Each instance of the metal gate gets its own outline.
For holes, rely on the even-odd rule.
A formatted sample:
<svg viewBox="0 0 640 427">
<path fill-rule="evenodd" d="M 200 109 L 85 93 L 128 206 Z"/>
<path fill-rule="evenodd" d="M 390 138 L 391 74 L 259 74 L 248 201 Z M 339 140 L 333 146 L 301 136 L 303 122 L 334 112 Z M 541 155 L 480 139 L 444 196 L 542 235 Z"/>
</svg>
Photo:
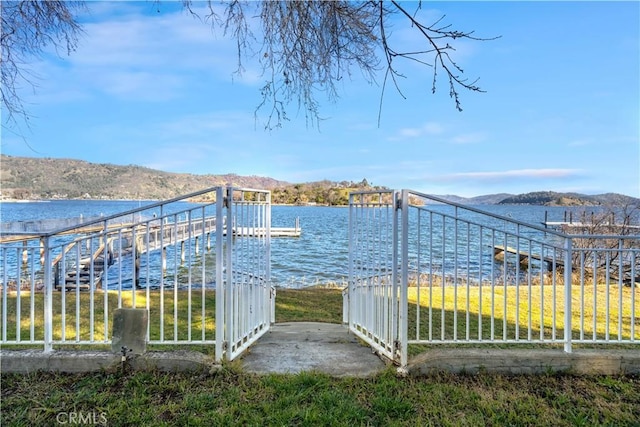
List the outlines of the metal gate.
<svg viewBox="0 0 640 427">
<path fill-rule="evenodd" d="M 572 343 L 591 344 L 635 344 L 639 342 L 637 301 L 640 278 L 640 231 L 631 213 L 621 223 L 599 222 L 597 214 L 576 224 L 566 223 L 561 230 L 519 220 L 410 190 L 351 193 L 349 202 L 349 286 L 345 295 L 346 319 L 351 331 L 369 344 L 377 352 L 404 368 L 408 365 L 408 346 L 412 345 L 412 353 L 433 344 L 471 344 L 476 345 L 513 344 L 562 345 L 565 352 L 572 352 Z"/>
<path fill-rule="evenodd" d="M 215 360 L 233 360 L 268 330 L 274 318 L 275 294 L 270 282 L 270 234 L 271 208 L 269 191 L 249 189 L 214 187 L 165 201 L 147 204 L 126 212 L 67 223 L 53 223 L 57 228 L 47 231 L 29 222 L 11 228 L 2 223 L 0 246 L 0 345 L 43 345 L 45 353 L 63 345 L 108 345 L 112 343 L 112 316 L 115 308 L 145 308 L 148 313 L 146 340 L 149 345 L 215 345 Z"/>
<path fill-rule="evenodd" d="M 217 259 L 218 265 L 224 265 L 223 269 L 218 269 L 217 283 L 221 284 L 225 311 L 218 309 L 216 324 L 224 326 L 224 340 L 219 340 L 217 344 L 223 347 L 216 354 L 225 352 L 227 359 L 233 360 L 267 331 L 273 318 L 275 302 L 275 293 L 270 286 L 270 256 L 271 216 L 270 191 L 227 188 L 225 196 L 219 195 L 218 200 L 224 200 L 223 205 L 218 205 L 218 210 L 227 209 L 225 230 L 218 233 L 218 238 L 226 240 L 219 245 L 225 249 L 218 252 L 218 257 L 226 259 Z M 223 217 L 219 211 L 218 217 Z M 224 190 L 220 187 L 219 193 Z"/>
<path fill-rule="evenodd" d="M 398 274 L 398 241 L 396 237 L 398 230 L 400 217 L 396 208 L 398 193 L 393 191 L 351 193 L 349 201 L 349 286 L 347 295 L 348 301 L 348 322 L 350 330 L 370 345 L 377 353 L 395 361 L 400 355 L 399 327 L 401 323 L 400 296 L 401 289 Z"/>
</svg>

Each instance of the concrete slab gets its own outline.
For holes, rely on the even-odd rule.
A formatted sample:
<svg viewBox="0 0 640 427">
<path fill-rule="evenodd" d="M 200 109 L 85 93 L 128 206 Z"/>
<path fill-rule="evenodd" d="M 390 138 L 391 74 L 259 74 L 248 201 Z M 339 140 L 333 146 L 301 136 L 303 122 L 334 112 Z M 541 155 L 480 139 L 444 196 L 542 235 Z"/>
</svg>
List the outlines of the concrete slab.
<svg viewBox="0 0 640 427">
<path fill-rule="evenodd" d="M 275 373 L 297 373 L 305 371 L 323 372 L 332 376 L 341 377 L 347 376 L 362 377 L 372 376 L 384 369 L 386 365 L 369 347 L 362 344 L 353 334 L 349 334 L 347 326 L 338 324 L 302 322 L 272 324 L 270 331 L 260 338 L 248 351 L 241 360 L 244 371 L 262 374 Z"/>
</svg>

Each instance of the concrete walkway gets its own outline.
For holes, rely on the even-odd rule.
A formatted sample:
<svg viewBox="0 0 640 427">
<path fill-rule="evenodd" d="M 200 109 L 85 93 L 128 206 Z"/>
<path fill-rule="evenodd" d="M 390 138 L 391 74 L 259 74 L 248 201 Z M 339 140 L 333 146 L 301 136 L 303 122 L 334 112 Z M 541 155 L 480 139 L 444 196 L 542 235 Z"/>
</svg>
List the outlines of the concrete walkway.
<svg viewBox="0 0 640 427">
<path fill-rule="evenodd" d="M 316 371 L 339 377 L 349 376 L 362 377 L 371 376 L 385 369 L 385 364 L 368 346 L 362 345 L 353 334 L 349 334 L 347 326 L 338 324 L 303 322 L 273 324 L 270 330 L 253 345 L 244 356 L 241 361 L 244 370 L 255 373 L 298 373 L 304 371 Z"/>
</svg>

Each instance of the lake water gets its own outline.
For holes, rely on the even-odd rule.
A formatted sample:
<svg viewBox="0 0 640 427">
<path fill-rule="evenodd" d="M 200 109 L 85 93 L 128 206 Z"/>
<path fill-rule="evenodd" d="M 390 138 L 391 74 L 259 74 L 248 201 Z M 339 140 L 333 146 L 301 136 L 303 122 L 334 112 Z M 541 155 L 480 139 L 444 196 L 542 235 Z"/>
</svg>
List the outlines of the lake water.
<svg viewBox="0 0 640 427">
<path fill-rule="evenodd" d="M 273 238 L 271 249 L 271 266 L 272 280 L 275 285 L 283 287 L 300 287 L 330 283 L 346 284 L 348 273 L 348 207 L 291 206 L 272 206 L 272 227 L 294 227 L 295 219 L 299 217 L 302 234 L 300 238 Z M 54 201 L 21 203 L 7 202 L 0 203 L 0 219 L 3 223 L 15 221 L 30 221 L 34 220 L 105 216 L 134 209 L 152 202 L 122 201 L 56 200 Z M 538 225 L 544 220 L 546 211 L 550 220 L 561 221 L 566 208 L 557 207 L 486 205 L 477 207 L 483 210 Z"/>
</svg>

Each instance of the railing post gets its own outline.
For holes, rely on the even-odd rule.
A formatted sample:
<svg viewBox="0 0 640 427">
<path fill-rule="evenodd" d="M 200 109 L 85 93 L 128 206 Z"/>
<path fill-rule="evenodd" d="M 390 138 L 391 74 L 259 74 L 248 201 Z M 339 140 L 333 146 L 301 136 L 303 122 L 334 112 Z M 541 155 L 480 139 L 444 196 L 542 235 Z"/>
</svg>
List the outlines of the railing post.
<svg viewBox="0 0 640 427">
<path fill-rule="evenodd" d="M 224 340 L 226 345 L 225 354 L 225 358 L 231 361 L 236 334 L 235 330 L 236 326 L 234 318 L 236 314 L 233 310 L 234 304 L 234 293 L 235 293 L 233 277 L 233 246 L 234 220 L 235 210 L 233 206 L 233 200 L 234 192 L 233 187 L 227 187 L 225 201 L 225 214 L 227 218 L 226 239 L 224 250 L 224 259 L 223 263 L 225 272 L 224 287 L 224 298 L 223 303 L 225 307 L 224 336 Z"/>
<path fill-rule="evenodd" d="M 51 258 L 50 245 L 50 236 L 46 236 L 41 239 L 41 243 L 44 251 L 43 255 L 44 261 L 44 352 L 47 353 L 52 352 L 53 330 L 53 306 L 52 302 L 53 296 L 53 287 Z"/>
<path fill-rule="evenodd" d="M 270 292 L 270 302 L 271 306 L 270 315 L 270 323 L 273 324 L 276 322 L 275 312 L 276 306 L 276 298 L 277 292 L 275 287 L 269 286 Z"/>
<path fill-rule="evenodd" d="M 266 201 L 264 222 L 264 226 L 266 231 L 265 238 L 265 257 L 263 261 L 265 264 L 265 269 L 266 293 L 269 297 L 271 301 L 270 308 L 270 314 L 268 320 L 266 319 L 269 323 L 275 323 L 275 304 L 276 292 L 274 287 L 272 293 L 271 280 L 271 205 L 271 194 L 269 191 L 266 195 Z"/>
<path fill-rule="evenodd" d="M 399 317 L 398 313 L 400 308 L 399 293 L 398 287 L 399 279 L 399 266 L 401 262 L 399 258 L 398 249 L 400 243 L 399 232 L 400 232 L 398 223 L 400 218 L 399 211 L 402 203 L 399 192 L 393 190 L 392 197 L 392 208 L 393 212 L 392 217 L 392 258 L 391 281 L 391 334 L 394 360 L 396 351 L 401 347 L 399 337 Z"/>
<path fill-rule="evenodd" d="M 223 187 L 216 188 L 216 261 L 215 274 L 216 280 L 215 301 L 215 313 L 216 325 L 215 340 L 216 344 L 215 351 L 215 358 L 216 362 L 220 362 L 223 357 L 223 353 L 225 337 L 224 318 L 224 311 L 225 303 L 223 283 L 223 238 L 225 223 L 223 214 L 224 196 Z"/>
<path fill-rule="evenodd" d="M 352 236 L 355 224 L 354 215 L 355 195 L 349 193 L 348 220 L 347 238 L 348 240 L 348 277 L 346 298 L 347 297 L 346 303 L 348 307 L 345 311 L 344 307 L 345 301 L 345 295 L 343 292 L 343 320 L 347 325 L 350 330 L 352 325 L 351 321 L 353 314 L 355 311 L 352 305 L 352 295 L 354 295 L 355 289 L 355 271 L 353 266 L 355 257 L 354 251 L 355 247 Z"/>
<path fill-rule="evenodd" d="M 342 323 L 348 325 L 349 323 L 349 288 L 347 284 L 347 287 L 342 290 L 342 294 L 343 300 L 342 299 L 343 316 Z"/>
<path fill-rule="evenodd" d="M 572 260 L 572 238 L 568 235 L 565 239 L 564 279 L 564 311 L 564 350 L 567 354 L 572 352 L 572 273 L 573 269 Z"/>
<path fill-rule="evenodd" d="M 408 347 L 408 263 L 408 251 L 409 203 L 408 190 L 402 190 L 400 210 L 401 210 L 401 241 L 400 256 L 401 270 L 400 293 L 399 321 L 400 365 L 400 369 L 405 369 L 408 363 L 407 347 Z"/>
</svg>

